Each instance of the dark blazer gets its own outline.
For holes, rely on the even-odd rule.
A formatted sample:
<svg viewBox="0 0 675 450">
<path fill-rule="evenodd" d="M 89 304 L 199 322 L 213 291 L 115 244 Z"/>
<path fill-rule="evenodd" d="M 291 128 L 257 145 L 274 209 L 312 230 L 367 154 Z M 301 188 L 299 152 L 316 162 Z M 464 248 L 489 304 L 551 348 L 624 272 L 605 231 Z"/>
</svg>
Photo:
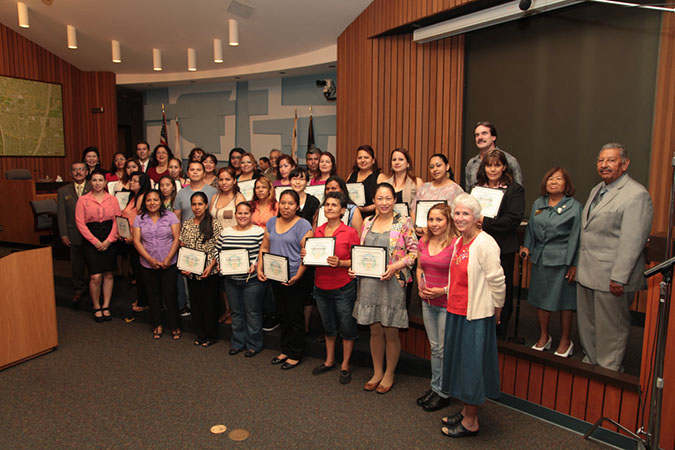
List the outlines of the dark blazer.
<svg viewBox="0 0 675 450">
<path fill-rule="evenodd" d="M 75 211 L 78 198 L 73 181 L 57 190 L 57 217 L 59 229 L 59 233 L 61 237 L 68 236 L 72 245 L 82 245 L 83 238 L 78 229 L 75 220 Z M 91 191 L 91 183 L 88 181 L 84 184 L 83 195 Z"/>
<path fill-rule="evenodd" d="M 305 219 L 311 224 L 313 224 L 314 217 L 316 214 L 320 206 L 319 200 L 315 197 L 307 193 L 305 204 L 303 208 L 300 212 L 300 216 Z"/>
<path fill-rule="evenodd" d="M 576 260 L 581 224 L 581 217 L 582 209 L 581 204 L 571 197 L 564 196 L 554 207 L 549 206 L 549 196 L 543 196 L 535 200 L 525 233 L 523 246 L 529 249 L 532 263 L 544 266 L 569 266 L 576 265 Z"/>
<path fill-rule="evenodd" d="M 519 250 L 520 244 L 517 229 L 521 222 L 523 217 L 525 205 L 525 192 L 523 187 L 516 182 L 512 182 L 506 189 L 496 218 L 484 218 L 482 228 L 496 240 L 500 247 L 502 254 L 514 253 Z"/>
</svg>

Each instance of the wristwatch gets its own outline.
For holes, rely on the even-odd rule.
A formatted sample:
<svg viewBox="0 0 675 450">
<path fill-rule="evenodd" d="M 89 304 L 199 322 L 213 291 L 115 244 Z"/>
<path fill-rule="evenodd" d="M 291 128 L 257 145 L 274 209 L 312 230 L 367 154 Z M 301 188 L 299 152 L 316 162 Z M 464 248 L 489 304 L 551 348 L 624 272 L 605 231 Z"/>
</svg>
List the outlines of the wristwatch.
<svg viewBox="0 0 675 450">
<path fill-rule="evenodd" d="M 448 286 L 445 286 L 444 289 L 444 294 L 447 295 L 448 293 Z"/>
</svg>

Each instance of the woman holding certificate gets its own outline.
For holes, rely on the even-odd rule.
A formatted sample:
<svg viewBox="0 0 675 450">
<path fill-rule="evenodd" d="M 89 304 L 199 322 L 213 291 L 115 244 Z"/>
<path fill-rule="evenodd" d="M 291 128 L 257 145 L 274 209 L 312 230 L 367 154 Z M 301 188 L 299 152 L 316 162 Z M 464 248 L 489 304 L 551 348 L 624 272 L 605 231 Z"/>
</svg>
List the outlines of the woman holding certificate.
<svg viewBox="0 0 675 450">
<path fill-rule="evenodd" d="M 410 269 L 414 263 L 417 255 L 417 240 L 410 217 L 404 217 L 394 211 L 395 197 L 394 187 L 387 183 L 382 183 L 376 186 L 373 199 L 376 215 L 365 220 L 361 237 L 361 245 L 368 247 L 383 247 L 387 250 L 381 261 L 372 258 L 370 254 L 364 255 L 372 259 L 371 267 L 376 267 L 379 273 L 360 277 L 357 298 L 353 314 L 359 324 L 370 326 L 371 335 L 370 346 L 374 370 L 373 376 L 364 386 L 364 390 L 387 394 L 394 384 L 394 374 L 400 353 L 399 328 L 408 328 L 408 316 L 406 306 L 405 285 L 412 281 Z M 352 271 L 358 274 L 353 260 Z M 384 366 L 385 352 L 387 363 L 386 372 Z"/>
<path fill-rule="evenodd" d="M 365 205 L 359 207 L 362 216 L 365 217 L 373 215 L 375 210 L 373 203 L 374 190 L 378 183 L 378 179 L 380 172 L 373 148 L 369 145 L 360 145 L 357 150 L 356 160 L 353 166 L 352 172 L 346 183 L 359 183 L 363 184 L 365 193 Z"/>
<path fill-rule="evenodd" d="M 77 228 L 84 238 L 83 247 L 83 253 L 88 272 L 90 276 L 89 289 L 93 305 L 94 317 L 96 322 L 110 321 L 111 317 L 109 308 L 113 287 L 113 272 L 116 266 L 116 253 L 114 244 L 118 238 L 117 228 L 115 219 L 120 213 L 119 202 L 115 197 L 105 192 L 105 172 L 97 169 L 91 173 L 92 190 L 78 199 L 76 206 L 75 215 Z M 100 301 L 101 291 L 103 295 L 103 305 Z"/>
<path fill-rule="evenodd" d="M 194 218 L 185 220 L 182 225 L 180 235 L 181 246 L 196 251 L 205 259 L 203 272 L 200 267 L 196 273 L 183 270 L 182 272 L 187 278 L 192 310 L 192 320 L 198 336 L 193 344 L 208 347 L 217 342 L 219 305 L 218 296 L 218 279 L 214 270 L 217 260 L 216 243 L 222 231 L 220 223 L 212 218 L 208 211 L 208 197 L 203 191 L 197 191 L 191 195 L 191 207 Z M 179 267 L 184 267 L 181 260 L 179 254 Z M 189 267 L 190 261 L 185 261 Z"/>
<path fill-rule="evenodd" d="M 479 406 L 488 398 L 497 398 L 500 394 L 499 369 L 495 328 L 495 322 L 499 323 L 505 292 L 504 273 L 500 263 L 500 250 L 496 241 L 489 235 L 478 228 L 481 212 L 481 206 L 477 199 L 468 194 L 460 194 L 452 207 L 454 223 L 461 234 L 454 242 L 454 248 L 450 262 L 447 307 L 445 327 L 442 381 L 442 390 L 445 395 L 456 398 L 464 403 L 463 409 L 452 416 L 443 418 L 442 434 L 456 438 L 478 435 L 479 427 L 477 414 Z"/>
<path fill-rule="evenodd" d="M 178 312 L 177 293 L 178 271 L 176 265 L 176 256 L 179 246 L 180 222 L 174 213 L 166 208 L 161 199 L 161 193 L 155 189 L 146 193 L 139 215 L 135 218 L 132 229 L 133 241 L 135 248 L 140 255 L 141 270 L 149 301 L 150 313 L 154 339 L 160 339 L 163 333 L 162 318 L 162 305 L 166 306 L 166 317 L 167 325 L 172 331 L 173 340 L 180 339 L 181 335 Z"/>
<path fill-rule="evenodd" d="M 105 178 L 107 182 L 119 181 L 123 174 L 125 165 L 127 158 L 123 152 L 116 152 L 113 156 L 113 158 L 110 171 L 106 174 Z"/>
<path fill-rule="evenodd" d="M 273 365 L 281 364 L 282 370 L 291 370 L 301 363 L 304 347 L 304 318 L 303 311 L 306 298 L 309 294 L 309 286 L 301 281 L 306 268 L 302 263 L 300 254 L 306 239 L 313 236 L 311 224 L 299 216 L 299 195 L 293 190 L 285 190 L 280 197 L 279 216 L 271 218 L 267 223 L 266 230 L 259 256 L 258 273 L 259 280 L 265 282 L 268 278 L 279 277 L 271 281 L 281 326 L 281 353 L 272 360 Z"/>
<path fill-rule="evenodd" d="M 232 315 L 232 331 L 230 355 L 235 355 L 246 350 L 245 357 L 253 357 L 262 350 L 263 344 L 263 301 L 267 288 L 266 283 L 261 282 L 255 274 L 258 256 L 264 235 L 264 229 L 251 223 L 252 207 L 249 203 L 242 202 L 237 205 L 235 214 L 236 222 L 234 226 L 224 229 L 217 242 L 217 247 L 220 257 L 220 270 L 225 275 L 222 283 L 231 307 Z"/>
<path fill-rule="evenodd" d="M 309 181 L 309 175 L 306 169 L 302 167 L 296 167 L 290 172 L 291 185 L 292 189 L 298 194 L 300 209 L 300 216 L 312 224 L 315 215 L 320 207 L 320 203 L 318 199 L 311 195 L 307 194 L 305 190 Z"/>
<path fill-rule="evenodd" d="M 179 158 L 174 158 L 169 161 L 168 168 L 169 174 L 173 179 L 175 181 L 182 187 L 189 184 L 189 180 L 185 178 L 182 168 L 182 162 Z"/>
<path fill-rule="evenodd" d="M 522 220 L 525 206 L 525 192 L 523 187 L 514 180 L 511 170 L 508 166 L 507 159 L 502 151 L 495 149 L 486 153 L 479 167 L 477 174 L 478 186 L 503 191 L 503 196 L 497 214 L 493 217 L 480 216 L 479 225 L 496 240 L 501 250 L 501 262 L 506 278 L 506 296 L 501 318 L 501 322 L 497 329 L 498 336 L 502 338 L 506 337 L 508 325 L 512 310 L 513 290 L 513 280 L 515 256 L 519 249 L 520 245 L 517 229 Z"/>
<path fill-rule="evenodd" d="M 172 211 L 175 200 L 177 193 L 178 185 L 171 175 L 165 174 L 160 177 L 158 185 L 158 189 L 160 192 L 162 199 L 162 203 L 167 210 Z"/>
<path fill-rule="evenodd" d="M 130 184 L 131 174 L 140 171 L 140 165 L 137 160 L 133 158 L 130 158 L 126 160 L 123 173 L 118 182 L 113 181 L 110 185 L 108 190 L 113 196 L 117 192 L 130 192 Z"/>
<path fill-rule="evenodd" d="M 275 190 L 270 180 L 266 177 L 259 177 L 256 181 L 254 187 L 254 196 L 251 202 L 254 210 L 252 217 L 252 223 L 266 229 L 266 224 L 270 218 L 275 217 L 278 213 L 278 203 L 275 196 Z"/>
</svg>

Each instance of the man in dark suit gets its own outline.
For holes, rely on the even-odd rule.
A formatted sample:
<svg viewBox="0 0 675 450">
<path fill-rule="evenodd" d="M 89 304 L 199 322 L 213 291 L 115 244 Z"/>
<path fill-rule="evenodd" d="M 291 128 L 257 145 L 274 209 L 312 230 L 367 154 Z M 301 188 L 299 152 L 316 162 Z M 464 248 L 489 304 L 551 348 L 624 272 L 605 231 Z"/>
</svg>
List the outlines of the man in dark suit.
<svg viewBox="0 0 675 450">
<path fill-rule="evenodd" d="M 57 216 L 60 235 L 63 243 L 70 248 L 70 254 L 74 292 L 72 303 L 73 308 L 78 308 L 80 299 L 87 290 L 87 280 L 85 274 L 85 263 L 82 250 L 83 238 L 76 225 L 75 216 L 76 205 L 79 197 L 91 191 L 91 184 L 86 179 L 86 165 L 82 162 L 73 162 L 71 166 L 71 174 L 74 181 L 58 189 L 57 194 Z"/>
<path fill-rule="evenodd" d="M 633 300 L 635 292 L 648 287 L 643 273 L 645 266 L 643 250 L 651 229 L 653 218 L 653 206 L 648 191 L 626 173 L 630 162 L 626 149 L 619 143 L 610 143 L 602 147 L 597 160 L 597 171 L 603 181 L 592 189 L 582 214 L 580 244 L 577 271 L 577 314 L 581 344 L 585 354 L 584 361 L 609 369 L 621 370 L 628 342 L 631 322 L 629 307 Z"/>
</svg>

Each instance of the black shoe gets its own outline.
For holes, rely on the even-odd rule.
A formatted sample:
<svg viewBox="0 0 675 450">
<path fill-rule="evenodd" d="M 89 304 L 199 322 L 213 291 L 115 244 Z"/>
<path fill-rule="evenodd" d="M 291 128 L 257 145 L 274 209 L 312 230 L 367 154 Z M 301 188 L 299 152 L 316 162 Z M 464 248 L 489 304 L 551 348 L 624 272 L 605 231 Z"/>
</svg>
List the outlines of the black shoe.
<svg viewBox="0 0 675 450">
<path fill-rule="evenodd" d="M 345 385 L 345 384 L 349 384 L 351 381 L 351 375 L 350 371 L 345 370 L 341 370 L 340 372 L 339 383 Z"/>
<path fill-rule="evenodd" d="M 434 393 L 434 396 L 427 401 L 423 406 L 423 409 L 428 412 L 438 411 L 439 410 L 446 407 L 450 405 L 450 399 L 442 397 L 436 393 Z"/>
<path fill-rule="evenodd" d="M 417 398 L 416 402 L 418 406 L 422 406 L 431 398 L 434 393 L 432 390 L 428 390 L 425 394 L 418 398 Z"/>
<path fill-rule="evenodd" d="M 101 311 L 103 312 L 107 311 L 108 313 L 108 315 L 103 314 L 103 320 L 106 321 L 111 321 L 112 319 L 112 317 L 110 313 L 110 308 L 106 307 L 107 308 L 102 308 Z"/>
<path fill-rule="evenodd" d="M 244 349 L 239 349 L 231 348 L 228 353 L 228 354 L 233 356 L 238 354 L 242 352 L 243 350 Z"/>
<path fill-rule="evenodd" d="M 455 414 L 455 415 L 447 417 L 442 418 L 441 423 L 446 426 L 451 427 L 462 421 L 464 417 L 460 411 Z"/>
<path fill-rule="evenodd" d="M 191 315 L 191 311 L 189 307 L 185 306 L 179 312 L 180 316 L 185 317 L 189 316 Z"/>
<path fill-rule="evenodd" d="M 290 370 L 295 368 L 301 364 L 301 362 L 299 359 L 298 362 L 294 364 L 292 364 L 287 361 L 282 364 L 281 367 L 282 370 Z"/>
<path fill-rule="evenodd" d="M 71 308 L 76 310 L 78 309 L 80 305 L 81 295 L 75 295 L 72 297 L 71 304 Z"/>
<path fill-rule="evenodd" d="M 105 320 L 103 316 L 96 316 L 96 312 L 99 312 L 103 309 L 99 308 L 94 308 L 93 311 L 94 315 L 94 319 L 97 323 L 101 323 Z"/>
<path fill-rule="evenodd" d="M 321 365 L 314 368 L 312 372 L 313 375 L 320 375 L 336 369 L 337 367 L 335 363 L 331 364 L 333 365 L 327 366 L 325 364 L 321 364 Z"/>
<path fill-rule="evenodd" d="M 265 315 L 263 318 L 263 325 L 262 330 L 266 332 L 269 332 L 274 330 L 279 326 L 279 322 L 275 315 Z"/>
<path fill-rule="evenodd" d="M 207 339 L 202 343 L 202 347 L 205 348 L 214 345 L 217 341 L 218 340 L 212 339 Z"/>
<path fill-rule="evenodd" d="M 458 422 L 454 427 L 450 428 L 443 427 L 441 430 L 443 435 L 454 438 L 470 437 L 474 437 L 478 435 L 479 430 L 473 431 L 468 430 L 463 426 L 461 422 Z"/>
<path fill-rule="evenodd" d="M 273 365 L 277 365 L 285 363 L 288 358 L 289 357 L 278 358 L 280 357 L 275 357 L 271 360 L 271 364 Z"/>
<path fill-rule="evenodd" d="M 257 352 L 253 350 L 247 350 L 244 356 L 248 358 L 249 358 L 253 357 L 257 355 Z"/>
</svg>

